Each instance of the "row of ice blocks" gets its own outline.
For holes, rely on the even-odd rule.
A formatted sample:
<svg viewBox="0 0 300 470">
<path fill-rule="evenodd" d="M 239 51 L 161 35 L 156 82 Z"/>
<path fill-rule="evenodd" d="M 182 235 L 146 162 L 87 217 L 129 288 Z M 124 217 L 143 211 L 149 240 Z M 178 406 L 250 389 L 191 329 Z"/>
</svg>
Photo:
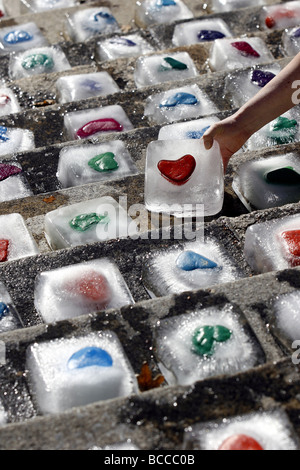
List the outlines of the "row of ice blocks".
<svg viewBox="0 0 300 470">
<path fill-rule="evenodd" d="M 274 219 L 252 225 L 246 230 L 244 248 L 244 255 L 246 260 L 254 271 L 258 273 L 262 273 L 272 271 L 288 269 L 300 265 L 300 216 L 297 214 L 290 216 L 286 216 L 281 219 Z"/>
</svg>

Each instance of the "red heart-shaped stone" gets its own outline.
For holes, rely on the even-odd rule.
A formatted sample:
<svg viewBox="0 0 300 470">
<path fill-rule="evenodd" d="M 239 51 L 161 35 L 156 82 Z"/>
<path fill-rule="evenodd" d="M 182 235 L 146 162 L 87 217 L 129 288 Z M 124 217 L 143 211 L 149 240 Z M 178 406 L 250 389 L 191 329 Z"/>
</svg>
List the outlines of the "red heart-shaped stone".
<svg viewBox="0 0 300 470">
<path fill-rule="evenodd" d="M 258 442 L 253 438 L 249 436 L 241 434 L 237 434 L 239 435 L 234 435 L 228 438 L 223 442 L 219 448 L 219 450 L 248 450 L 246 451 L 253 450 L 264 450 Z"/>
<path fill-rule="evenodd" d="M 8 256 L 9 240 L 3 239 L 1 239 L 0 242 L 0 262 L 8 261 L 7 260 Z"/>
<path fill-rule="evenodd" d="M 163 177 L 173 184 L 179 186 L 185 184 L 190 178 L 194 171 L 196 166 L 196 160 L 192 155 L 188 154 L 176 160 L 162 160 L 158 162 L 157 166 L 159 170 Z"/>
</svg>

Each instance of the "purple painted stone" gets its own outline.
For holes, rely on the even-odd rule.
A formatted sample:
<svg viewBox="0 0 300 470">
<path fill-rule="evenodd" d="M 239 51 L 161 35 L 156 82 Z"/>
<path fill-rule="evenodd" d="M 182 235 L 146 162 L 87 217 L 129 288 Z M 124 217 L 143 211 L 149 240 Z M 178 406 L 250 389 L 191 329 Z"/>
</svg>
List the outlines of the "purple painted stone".
<svg viewBox="0 0 300 470">
<path fill-rule="evenodd" d="M 256 69 L 256 70 L 253 71 L 251 75 L 251 81 L 255 84 L 260 87 L 264 87 L 268 82 L 272 80 L 275 76 L 272 72 L 264 71 Z"/>
<path fill-rule="evenodd" d="M 21 173 L 21 168 L 11 164 L 7 164 L 1 163 L 0 166 L 0 181 L 2 181 L 6 179 L 11 176 Z"/>
</svg>

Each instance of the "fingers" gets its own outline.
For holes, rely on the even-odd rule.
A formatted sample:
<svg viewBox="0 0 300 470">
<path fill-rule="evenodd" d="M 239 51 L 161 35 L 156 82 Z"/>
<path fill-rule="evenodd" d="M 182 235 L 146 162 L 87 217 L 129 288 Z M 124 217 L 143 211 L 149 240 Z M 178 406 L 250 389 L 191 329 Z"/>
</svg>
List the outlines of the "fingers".
<svg viewBox="0 0 300 470">
<path fill-rule="evenodd" d="M 213 146 L 213 140 L 214 140 L 212 135 L 209 135 L 203 134 L 203 139 L 204 145 L 207 151 L 208 150 Z"/>
</svg>

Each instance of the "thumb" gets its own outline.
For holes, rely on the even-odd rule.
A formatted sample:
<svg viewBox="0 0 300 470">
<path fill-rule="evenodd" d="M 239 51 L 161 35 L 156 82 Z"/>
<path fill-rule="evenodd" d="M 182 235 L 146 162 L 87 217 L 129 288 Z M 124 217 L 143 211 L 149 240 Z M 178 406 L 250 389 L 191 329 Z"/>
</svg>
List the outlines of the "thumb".
<svg viewBox="0 0 300 470">
<path fill-rule="evenodd" d="M 208 150 L 212 147 L 213 143 L 213 139 L 214 140 L 212 136 L 210 135 L 205 135 L 205 133 L 202 137 L 203 139 L 204 145 L 206 149 L 207 150 Z"/>
</svg>

